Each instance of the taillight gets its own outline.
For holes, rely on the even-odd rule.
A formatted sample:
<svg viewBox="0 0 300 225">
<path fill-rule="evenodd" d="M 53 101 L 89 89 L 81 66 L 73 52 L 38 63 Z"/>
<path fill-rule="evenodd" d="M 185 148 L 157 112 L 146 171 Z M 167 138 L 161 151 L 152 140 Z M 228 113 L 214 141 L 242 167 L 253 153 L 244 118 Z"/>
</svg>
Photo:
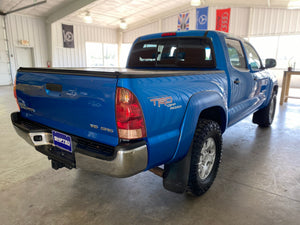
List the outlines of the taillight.
<svg viewBox="0 0 300 225">
<path fill-rule="evenodd" d="M 16 90 L 16 78 L 15 76 L 13 91 L 14 89 L 14 96 L 16 100 L 18 108 L 19 108 L 19 112 L 20 111 L 20 107 L 18 102 Z"/>
<path fill-rule="evenodd" d="M 132 92 L 127 89 L 123 88 L 117 88 L 116 95 L 116 119 L 119 138 L 124 139 L 137 139 L 141 138 L 146 137 L 146 130 L 144 118 L 142 110 L 138 100 Z"/>
</svg>

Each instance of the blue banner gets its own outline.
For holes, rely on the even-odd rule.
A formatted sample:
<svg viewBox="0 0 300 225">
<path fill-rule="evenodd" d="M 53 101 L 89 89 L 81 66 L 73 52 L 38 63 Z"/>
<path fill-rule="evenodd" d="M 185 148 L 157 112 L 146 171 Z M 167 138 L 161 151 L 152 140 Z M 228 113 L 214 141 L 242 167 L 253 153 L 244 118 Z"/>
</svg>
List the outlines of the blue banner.
<svg viewBox="0 0 300 225">
<path fill-rule="evenodd" d="M 197 8 L 196 15 L 197 21 L 196 25 L 196 29 L 205 29 L 205 31 L 208 27 L 208 7 L 203 7 L 205 8 Z"/>
</svg>

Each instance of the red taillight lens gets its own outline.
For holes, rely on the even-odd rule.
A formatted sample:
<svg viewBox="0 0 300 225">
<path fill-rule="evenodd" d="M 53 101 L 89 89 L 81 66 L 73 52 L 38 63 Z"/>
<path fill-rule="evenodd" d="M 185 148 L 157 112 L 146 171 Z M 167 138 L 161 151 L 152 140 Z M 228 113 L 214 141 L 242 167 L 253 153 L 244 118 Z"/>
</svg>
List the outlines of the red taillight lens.
<svg viewBox="0 0 300 225">
<path fill-rule="evenodd" d="M 141 138 L 146 137 L 146 130 L 144 118 L 142 110 L 137 98 L 134 94 L 127 89 L 123 88 L 117 88 L 116 97 L 116 119 L 119 137 L 119 138 L 124 139 L 137 139 Z"/>
<path fill-rule="evenodd" d="M 13 88 L 14 92 L 14 96 L 16 100 L 17 105 L 20 111 L 20 108 L 17 97 L 16 88 L 16 79 L 15 77 L 14 83 L 14 87 Z"/>
</svg>

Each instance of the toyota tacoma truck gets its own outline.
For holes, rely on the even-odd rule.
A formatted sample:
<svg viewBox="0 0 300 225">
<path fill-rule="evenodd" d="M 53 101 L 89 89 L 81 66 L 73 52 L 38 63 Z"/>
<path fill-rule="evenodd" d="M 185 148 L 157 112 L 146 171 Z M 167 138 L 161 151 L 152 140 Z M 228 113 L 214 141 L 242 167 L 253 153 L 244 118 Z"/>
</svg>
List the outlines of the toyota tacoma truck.
<svg viewBox="0 0 300 225">
<path fill-rule="evenodd" d="M 48 157 L 54 169 L 64 168 L 79 168 L 116 177 L 128 177 L 149 170 L 162 177 L 164 187 L 168 190 L 179 193 L 188 192 L 198 196 L 204 194 L 212 184 L 216 176 L 222 153 L 222 134 L 229 127 L 253 113 L 253 122 L 262 127 L 270 126 L 274 117 L 278 87 L 277 81 L 268 69 L 277 65 L 275 59 L 267 59 L 263 63 L 254 47 L 243 39 L 222 32 L 194 30 L 194 31 L 159 33 L 147 35 L 137 38 L 133 44 L 125 68 L 19 68 L 16 78 L 14 92 L 20 111 L 11 114 L 11 119 L 17 133 L 37 150 Z"/>
</svg>

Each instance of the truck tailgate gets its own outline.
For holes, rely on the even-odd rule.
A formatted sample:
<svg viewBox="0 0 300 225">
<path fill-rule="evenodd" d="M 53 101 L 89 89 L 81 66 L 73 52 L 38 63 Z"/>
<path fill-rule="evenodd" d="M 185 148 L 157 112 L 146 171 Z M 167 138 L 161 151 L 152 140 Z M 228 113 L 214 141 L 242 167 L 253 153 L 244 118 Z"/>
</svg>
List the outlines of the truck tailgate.
<svg viewBox="0 0 300 225">
<path fill-rule="evenodd" d="M 17 94 L 22 116 L 26 118 L 40 123 L 53 128 L 56 130 L 82 137 L 106 144 L 116 146 L 118 143 L 118 137 L 115 119 L 115 93 L 117 81 L 117 77 L 112 71 L 101 75 L 95 76 L 91 74 L 82 75 L 74 73 L 74 74 L 64 71 L 52 73 L 45 71 L 34 71 L 19 70 L 17 77 Z"/>
</svg>

